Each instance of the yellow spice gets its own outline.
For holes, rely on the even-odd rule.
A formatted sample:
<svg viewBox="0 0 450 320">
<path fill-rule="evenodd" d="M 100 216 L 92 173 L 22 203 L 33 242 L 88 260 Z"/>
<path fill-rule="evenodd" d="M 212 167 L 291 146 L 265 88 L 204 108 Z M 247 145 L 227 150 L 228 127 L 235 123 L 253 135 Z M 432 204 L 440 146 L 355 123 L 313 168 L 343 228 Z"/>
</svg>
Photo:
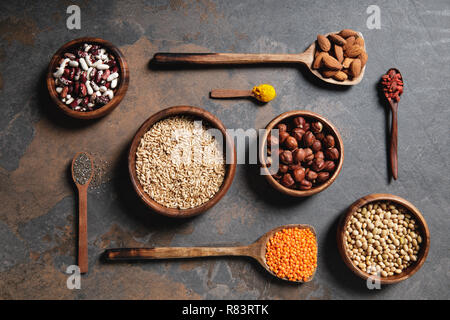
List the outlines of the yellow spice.
<svg viewBox="0 0 450 320">
<path fill-rule="evenodd" d="M 254 87 L 252 91 L 256 99 L 263 102 L 268 102 L 272 100 L 276 97 L 276 93 L 274 87 L 268 84 L 262 84 Z"/>
</svg>

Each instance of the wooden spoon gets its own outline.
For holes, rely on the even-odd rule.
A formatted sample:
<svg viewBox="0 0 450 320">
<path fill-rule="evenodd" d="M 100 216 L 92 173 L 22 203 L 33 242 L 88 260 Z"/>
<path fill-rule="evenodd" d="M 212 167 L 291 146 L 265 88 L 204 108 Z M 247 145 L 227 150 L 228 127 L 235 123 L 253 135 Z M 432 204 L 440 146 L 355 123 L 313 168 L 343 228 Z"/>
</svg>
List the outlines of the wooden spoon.
<svg viewBox="0 0 450 320">
<path fill-rule="evenodd" d="M 317 77 L 326 82 L 341 85 L 356 85 L 362 80 L 365 70 L 365 65 L 359 76 L 351 80 L 340 81 L 330 78 L 326 78 L 321 75 L 319 71 L 312 69 L 312 64 L 314 59 L 314 55 L 316 47 L 316 40 L 302 53 L 296 54 L 275 54 L 221 53 L 156 53 L 154 56 L 152 61 L 157 64 L 177 64 L 200 65 L 225 65 L 240 64 L 289 63 L 300 63 L 306 65 L 311 72 Z M 339 33 L 340 32 L 334 32 L 324 35 L 326 36 Z M 358 32 L 359 36 L 363 38 L 362 34 Z"/>
<path fill-rule="evenodd" d="M 87 190 L 92 178 L 94 169 L 92 159 L 87 152 L 79 152 L 73 157 L 71 169 L 73 180 L 78 189 L 79 201 L 79 212 L 78 235 L 78 265 L 80 269 L 80 273 L 87 273 L 88 271 L 87 225 Z M 77 161 L 80 156 L 81 158 Z"/>
<path fill-rule="evenodd" d="M 394 101 L 393 99 L 387 99 L 391 109 L 392 113 L 391 135 L 390 140 L 390 163 L 392 176 L 396 181 L 398 178 L 398 123 L 398 101 Z M 404 80 L 399 70 L 395 68 L 390 68 L 387 73 L 391 70 L 395 70 L 396 73 L 400 74 L 401 79 Z"/>
<path fill-rule="evenodd" d="M 210 93 L 210 97 L 213 98 L 246 98 L 251 97 L 256 99 L 256 97 L 252 90 L 246 90 L 226 89 L 212 89 Z"/>
<path fill-rule="evenodd" d="M 266 245 L 269 239 L 275 233 L 283 229 L 297 227 L 301 229 L 309 228 L 316 236 L 315 230 L 312 226 L 301 224 L 289 224 L 272 229 L 250 245 L 244 246 L 216 247 L 167 247 L 145 248 L 123 248 L 109 249 L 105 250 L 105 257 L 107 261 L 126 260 L 142 260 L 165 259 L 192 258 L 200 257 L 223 256 L 248 256 L 258 261 L 269 273 L 278 278 L 270 269 L 266 262 L 265 254 L 266 252 Z M 315 273 L 306 281 L 294 281 L 300 283 L 311 281 Z M 288 281 L 287 279 L 282 279 Z"/>
</svg>

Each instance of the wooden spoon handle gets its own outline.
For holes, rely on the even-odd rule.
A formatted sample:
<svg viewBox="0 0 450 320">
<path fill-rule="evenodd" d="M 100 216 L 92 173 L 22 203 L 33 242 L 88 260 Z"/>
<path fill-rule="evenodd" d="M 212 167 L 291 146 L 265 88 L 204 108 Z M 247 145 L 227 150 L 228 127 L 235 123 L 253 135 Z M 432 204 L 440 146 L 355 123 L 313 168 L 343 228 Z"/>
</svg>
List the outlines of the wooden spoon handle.
<svg viewBox="0 0 450 320">
<path fill-rule="evenodd" d="M 248 64 L 271 63 L 296 63 L 301 62 L 301 55 L 297 54 L 251 54 L 229 53 L 156 53 L 153 58 L 153 62 L 160 64 L 198 64 L 203 65 L 226 64 Z"/>
<path fill-rule="evenodd" d="M 184 258 L 206 257 L 211 256 L 248 256 L 248 246 L 243 247 L 167 247 L 145 248 L 125 248 L 109 249 L 105 250 L 105 258 L 110 261 L 117 260 L 146 260 L 161 259 Z"/>
<path fill-rule="evenodd" d="M 252 96 L 252 90 L 244 90 L 224 89 L 212 89 L 210 93 L 211 98 L 231 98 L 248 97 Z"/>
<path fill-rule="evenodd" d="M 87 228 L 87 187 L 81 187 L 78 189 L 79 199 L 79 208 L 78 239 L 78 265 L 80 269 L 80 273 L 88 273 L 88 261 Z"/>
<path fill-rule="evenodd" d="M 398 145 L 398 136 L 397 115 L 397 106 L 395 106 L 392 110 L 392 124 L 391 129 L 390 150 L 390 160 L 392 176 L 396 181 L 398 177 L 398 151 L 397 153 Z"/>
</svg>

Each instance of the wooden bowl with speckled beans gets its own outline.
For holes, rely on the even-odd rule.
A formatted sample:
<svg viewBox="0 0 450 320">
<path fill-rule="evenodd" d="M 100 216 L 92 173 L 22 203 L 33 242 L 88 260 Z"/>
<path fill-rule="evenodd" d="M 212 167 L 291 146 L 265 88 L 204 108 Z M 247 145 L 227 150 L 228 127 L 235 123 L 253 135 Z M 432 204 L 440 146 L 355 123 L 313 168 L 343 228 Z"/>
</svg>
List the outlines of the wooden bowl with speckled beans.
<svg viewBox="0 0 450 320">
<path fill-rule="evenodd" d="M 392 284 L 400 282 L 409 278 L 421 268 L 425 261 L 429 251 L 430 245 L 430 234 L 428 226 L 421 212 L 410 202 L 398 196 L 390 194 L 371 194 L 361 198 L 354 202 L 342 216 L 339 223 L 337 233 L 337 247 L 344 262 L 351 271 L 361 278 L 366 280 L 369 278 L 378 280 L 382 284 Z M 368 204 L 382 201 L 380 202 L 387 201 L 404 208 L 415 220 L 419 227 L 420 234 L 423 239 L 418 253 L 417 260 L 410 265 L 401 273 L 386 277 L 379 277 L 373 276 L 355 266 L 346 250 L 346 245 L 345 230 L 347 224 L 355 212 L 360 208 Z"/>
<path fill-rule="evenodd" d="M 192 217 L 204 212 L 218 203 L 227 192 L 231 186 L 236 170 L 236 153 L 234 143 L 222 122 L 215 116 L 202 108 L 190 106 L 175 106 L 157 112 L 145 121 L 138 130 L 132 141 L 128 157 L 128 169 L 133 186 L 138 195 L 145 204 L 151 209 L 159 214 L 171 217 L 180 218 Z M 220 130 L 224 138 L 224 142 L 225 150 L 224 155 L 225 159 L 233 159 L 226 164 L 226 170 L 223 182 L 219 190 L 210 200 L 199 206 L 187 209 L 171 208 L 164 206 L 152 199 L 144 190 L 137 176 L 136 169 L 136 152 L 141 140 L 144 135 L 154 124 L 163 119 L 174 116 L 180 116 L 185 115 L 200 119 L 212 127 Z M 232 154 L 227 154 L 228 151 Z"/>
<path fill-rule="evenodd" d="M 107 115 L 117 107 L 125 96 L 129 83 L 129 72 L 127 63 L 122 53 L 118 48 L 108 41 L 99 38 L 89 37 L 82 37 L 66 43 L 54 54 L 49 64 L 46 78 L 46 82 L 49 93 L 52 100 L 58 108 L 68 116 L 80 119 L 95 119 Z M 103 47 L 116 58 L 120 76 L 119 80 L 113 99 L 105 105 L 92 111 L 83 112 L 74 110 L 61 101 L 57 92 L 56 93 L 55 81 L 53 74 L 58 66 L 60 60 L 66 52 L 68 52 L 71 48 L 80 46 L 85 43 L 90 43 L 97 44 Z"/>
<path fill-rule="evenodd" d="M 343 141 L 337 129 L 329 120 L 318 114 L 310 111 L 300 110 L 295 110 L 283 113 L 276 117 L 266 126 L 266 130 L 259 145 L 259 160 L 261 167 L 265 172 L 265 178 L 273 188 L 284 194 L 295 197 L 307 197 L 318 193 L 329 187 L 337 178 L 342 168 L 344 160 L 344 148 Z M 304 117 L 307 121 L 320 121 L 323 125 L 324 129 L 335 137 L 335 148 L 338 149 L 340 156 L 333 173 L 329 178 L 329 179 L 320 185 L 311 187 L 313 188 L 306 190 L 292 189 L 284 186 L 273 177 L 270 173 L 266 161 L 265 150 L 268 136 L 271 130 L 275 128 L 279 123 L 283 123 L 298 116 Z"/>
</svg>

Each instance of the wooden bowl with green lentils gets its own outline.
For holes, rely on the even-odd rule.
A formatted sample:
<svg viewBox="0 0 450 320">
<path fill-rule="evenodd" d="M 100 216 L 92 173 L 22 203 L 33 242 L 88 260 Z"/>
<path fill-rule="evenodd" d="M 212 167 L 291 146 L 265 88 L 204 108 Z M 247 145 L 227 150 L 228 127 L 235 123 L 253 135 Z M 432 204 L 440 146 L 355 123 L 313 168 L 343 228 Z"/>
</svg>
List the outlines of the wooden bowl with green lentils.
<svg viewBox="0 0 450 320">
<path fill-rule="evenodd" d="M 128 159 L 128 169 L 134 189 L 146 205 L 154 211 L 165 216 L 181 218 L 195 216 L 211 208 L 226 194 L 232 183 L 236 168 L 236 154 L 234 144 L 222 122 L 211 113 L 201 108 L 189 106 L 175 106 L 160 111 L 148 118 L 137 131 L 130 148 Z"/>
<path fill-rule="evenodd" d="M 408 201 L 400 197 L 389 194 L 371 194 L 359 199 L 351 205 L 340 221 L 337 233 L 337 245 L 344 262 L 355 274 L 364 279 L 376 280 L 383 284 L 393 284 L 407 279 L 419 270 L 426 260 L 430 245 L 430 233 L 424 217 L 416 207 Z"/>
</svg>

